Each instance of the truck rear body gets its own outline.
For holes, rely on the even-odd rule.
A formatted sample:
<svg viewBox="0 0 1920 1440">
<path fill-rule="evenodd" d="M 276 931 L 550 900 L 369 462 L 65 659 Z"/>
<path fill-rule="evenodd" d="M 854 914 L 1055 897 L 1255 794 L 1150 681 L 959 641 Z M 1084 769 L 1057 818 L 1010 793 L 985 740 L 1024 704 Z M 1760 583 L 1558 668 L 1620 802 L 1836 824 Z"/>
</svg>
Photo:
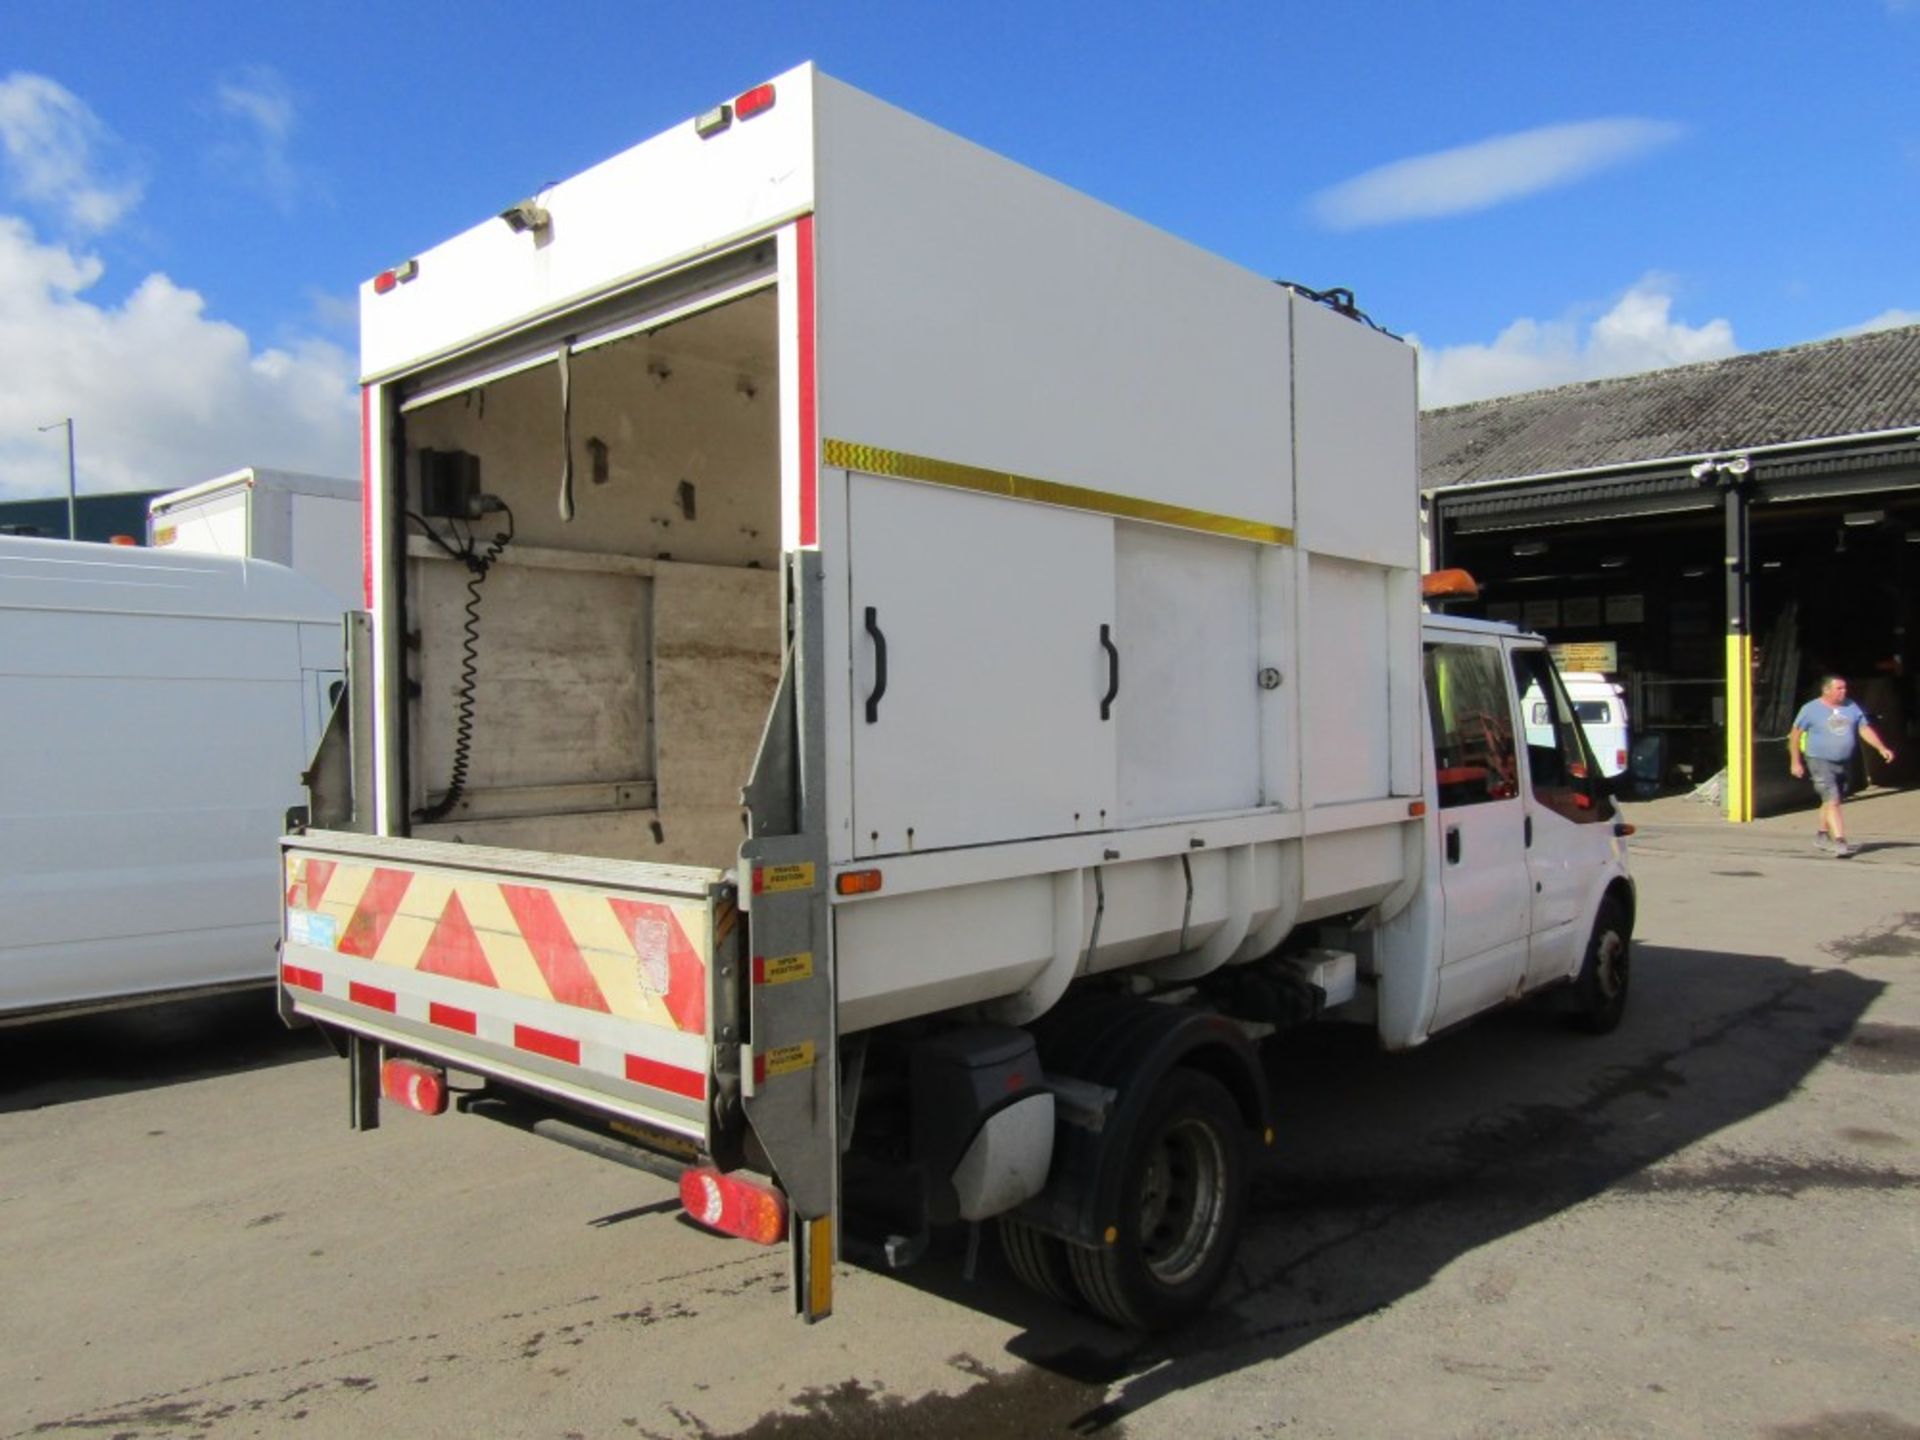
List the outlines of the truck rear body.
<svg viewBox="0 0 1920 1440">
<path fill-rule="evenodd" d="M 1405 907 L 1427 861 L 1412 352 L 1385 336 L 802 67 L 385 272 L 362 292 L 371 627 L 355 688 L 352 757 L 315 765 L 353 793 L 287 841 L 286 1004 L 342 1033 L 594 1114 L 642 1144 L 770 1174 L 793 1205 L 797 1305 L 817 1315 L 838 1231 L 845 1127 L 930 1167 L 931 1210 L 950 1216 L 1017 1203 L 1032 1155 L 1060 1112 L 1095 1126 L 1128 1077 L 1043 1077 L 1026 1033 L 1075 986 L 1127 972 L 1136 990 L 1166 989 L 1269 958 L 1315 922 L 1352 924 Z M 1213 1028 L 1149 1023 L 1159 1061 L 1240 1074 L 1244 1042 Z M 948 1093 L 980 1105 L 981 1140 L 885 1114 Z M 1111 1176 L 1052 1206 L 1098 1235 Z M 1395 1046 L 1424 1039 L 1432 986 L 1393 1006 Z M 1257 1134 L 1265 1106 L 1256 1074 L 1231 1091 Z"/>
</svg>

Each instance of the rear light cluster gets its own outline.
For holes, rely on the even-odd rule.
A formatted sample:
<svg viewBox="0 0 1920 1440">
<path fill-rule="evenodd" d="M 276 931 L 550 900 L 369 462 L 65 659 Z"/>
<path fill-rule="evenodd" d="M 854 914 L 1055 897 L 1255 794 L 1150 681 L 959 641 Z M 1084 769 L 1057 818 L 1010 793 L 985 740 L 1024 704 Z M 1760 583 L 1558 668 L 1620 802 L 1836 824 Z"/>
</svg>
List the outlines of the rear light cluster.
<svg viewBox="0 0 1920 1440">
<path fill-rule="evenodd" d="M 446 1111 L 448 1095 L 445 1072 L 437 1067 L 410 1060 L 388 1059 L 381 1065 L 381 1089 L 384 1097 L 424 1115 L 440 1115 Z"/>
<path fill-rule="evenodd" d="M 721 104 L 697 117 L 694 122 L 696 133 L 703 139 L 725 131 L 737 119 L 743 121 L 754 117 L 773 107 L 776 91 L 772 84 L 762 84 L 738 96 L 731 102 Z"/>
<path fill-rule="evenodd" d="M 692 1167 L 680 1176 L 680 1198 L 688 1216 L 698 1223 L 718 1231 L 766 1245 L 775 1244 L 785 1238 L 789 1213 L 785 1197 L 776 1189 L 724 1174 L 711 1167 Z"/>
</svg>

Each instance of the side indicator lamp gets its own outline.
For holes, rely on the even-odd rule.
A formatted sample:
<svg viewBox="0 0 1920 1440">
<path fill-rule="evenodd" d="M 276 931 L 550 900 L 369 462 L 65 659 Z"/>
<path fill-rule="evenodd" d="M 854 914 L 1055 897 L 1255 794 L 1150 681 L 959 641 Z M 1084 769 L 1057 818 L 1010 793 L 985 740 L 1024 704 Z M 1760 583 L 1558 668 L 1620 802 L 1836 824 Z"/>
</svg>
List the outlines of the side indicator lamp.
<svg viewBox="0 0 1920 1440">
<path fill-rule="evenodd" d="M 1427 807 L 1424 800 L 1414 800 L 1409 803 L 1407 811 L 1409 818 L 1422 818 L 1427 812 Z"/>
<path fill-rule="evenodd" d="M 710 1229 L 765 1245 L 775 1244 L 786 1238 L 788 1213 L 786 1197 L 777 1189 L 724 1174 L 712 1167 L 702 1166 L 683 1171 L 679 1183 L 681 1201 L 689 1218 Z"/>
<path fill-rule="evenodd" d="M 883 888 L 883 875 L 879 869 L 864 870 L 843 872 L 836 877 L 835 884 L 836 892 L 843 896 L 849 896 L 876 893 Z"/>
</svg>

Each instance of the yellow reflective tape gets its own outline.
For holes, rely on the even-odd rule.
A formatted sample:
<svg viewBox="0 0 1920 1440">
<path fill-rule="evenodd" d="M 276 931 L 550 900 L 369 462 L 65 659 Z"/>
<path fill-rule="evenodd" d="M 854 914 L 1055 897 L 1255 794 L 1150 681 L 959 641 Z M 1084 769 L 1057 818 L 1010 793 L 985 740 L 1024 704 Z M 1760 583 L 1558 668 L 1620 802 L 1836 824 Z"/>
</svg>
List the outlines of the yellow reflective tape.
<svg viewBox="0 0 1920 1440">
<path fill-rule="evenodd" d="M 756 965 L 755 983 L 766 985 L 775 985 L 810 979 L 814 975 L 813 957 L 811 951 L 797 954 L 762 958 Z"/>
<path fill-rule="evenodd" d="M 1233 537 L 1272 545 L 1291 546 L 1296 536 L 1290 528 L 1051 481 L 830 439 L 823 443 L 823 460 L 831 466 L 885 477 L 923 482 L 982 493 Z"/>
<path fill-rule="evenodd" d="M 832 1312 L 833 1284 L 833 1223 L 830 1216 L 806 1221 L 808 1266 L 806 1320 L 811 1321 L 827 1318 Z"/>
</svg>

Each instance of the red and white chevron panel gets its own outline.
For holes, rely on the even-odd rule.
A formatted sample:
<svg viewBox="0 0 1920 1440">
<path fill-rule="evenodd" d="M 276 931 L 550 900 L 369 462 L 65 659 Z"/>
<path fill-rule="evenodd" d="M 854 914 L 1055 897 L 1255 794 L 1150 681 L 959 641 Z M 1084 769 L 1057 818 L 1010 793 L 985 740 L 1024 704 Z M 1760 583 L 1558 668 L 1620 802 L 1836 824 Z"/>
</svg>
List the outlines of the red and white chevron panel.
<svg viewBox="0 0 1920 1440">
<path fill-rule="evenodd" d="M 284 978 L 297 1003 L 303 990 L 557 1063 L 614 1076 L 684 1102 L 703 1102 L 706 1094 L 708 957 L 736 922 L 729 906 L 712 921 L 704 900 L 643 899 L 582 886 L 514 882 L 465 874 L 288 854 Z"/>
</svg>

